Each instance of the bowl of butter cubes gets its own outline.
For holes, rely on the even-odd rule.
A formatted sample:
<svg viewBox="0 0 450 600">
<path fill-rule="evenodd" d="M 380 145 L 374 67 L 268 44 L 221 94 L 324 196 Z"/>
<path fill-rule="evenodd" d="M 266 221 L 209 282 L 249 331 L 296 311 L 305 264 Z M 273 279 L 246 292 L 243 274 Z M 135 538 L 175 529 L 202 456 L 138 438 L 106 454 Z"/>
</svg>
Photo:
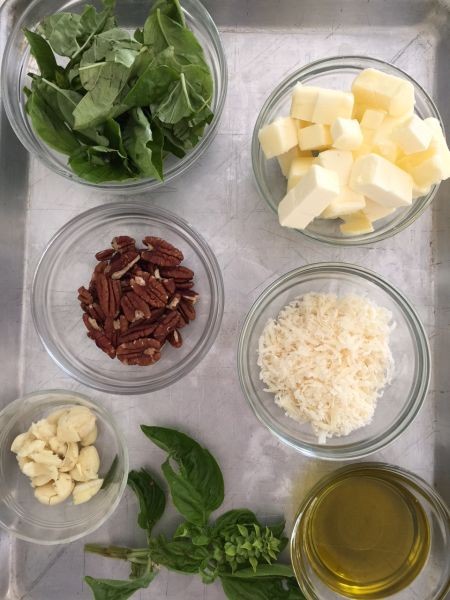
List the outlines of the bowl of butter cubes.
<svg viewBox="0 0 450 600">
<path fill-rule="evenodd" d="M 257 186 L 261 195 L 277 215 L 281 226 L 297 230 L 310 238 L 336 245 L 358 245 L 380 241 L 397 233 L 412 224 L 425 210 L 436 195 L 440 182 L 450 177 L 450 154 L 439 112 L 427 92 L 410 76 L 391 64 L 370 57 L 351 56 L 323 59 L 301 68 L 280 83 L 264 104 L 256 121 L 252 143 L 252 161 Z"/>
</svg>

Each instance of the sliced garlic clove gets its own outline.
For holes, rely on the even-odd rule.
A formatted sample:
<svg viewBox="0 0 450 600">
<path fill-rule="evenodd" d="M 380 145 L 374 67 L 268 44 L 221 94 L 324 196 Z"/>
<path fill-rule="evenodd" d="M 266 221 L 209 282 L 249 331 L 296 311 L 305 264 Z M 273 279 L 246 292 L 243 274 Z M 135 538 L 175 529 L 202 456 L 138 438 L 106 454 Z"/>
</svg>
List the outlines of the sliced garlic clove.
<svg viewBox="0 0 450 600">
<path fill-rule="evenodd" d="M 29 431 L 36 439 L 44 440 L 47 444 L 50 439 L 56 435 L 56 424 L 50 422 L 46 419 L 42 419 L 37 422 L 32 424 Z"/>
<path fill-rule="evenodd" d="M 97 449 L 93 446 L 88 446 L 81 449 L 78 460 L 78 464 L 80 465 L 81 469 L 85 476 L 86 480 L 92 479 L 96 479 L 97 477 L 100 464 L 100 460 Z"/>
<path fill-rule="evenodd" d="M 46 419 L 49 423 L 56 425 L 61 417 L 66 413 L 68 412 L 68 409 L 60 409 L 56 411 L 54 411 L 47 416 Z"/>
<path fill-rule="evenodd" d="M 88 501 L 99 492 L 103 483 L 103 479 L 95 479 L 87 482 L 81 483 L 76 484 L 73 490 L 73 503 L 76 505 L 81 504 Z"/>
<path fill-rule="evenodd" d="M 51 438 L 50 437 L 48 444 L 51 450 L 57 454 L 61 457 L 64 457 L 67 451 L 68 444 L 59 440 L 56 436 Z"/>
<path fill-rule="evenodd" d="M 26 446 L 35 439 L 29 432 L 25 432 L 15 437 L 11 446 L 11 451 L 17 454 L 22 450 L 24 446 Z"/>
<path fill-rule="evenodd" d="M 61 458 L 50 450 L 44 449 L 40 451 L 30 454 L 29 457 L 37 463 L 42 464 L 49 465 L 53 465 L 57 467 L 61 466 L 62 462 L 63 462 Z"/>
<path fill-rule="evenodd" d="M 51 479 L 53 477 L 58 478 L 58 474 L 56 466 L 41 463 L 37 463 L 31 460 L 23 465 L 22 472 L 26 475 L 31 478 L 43 475 L 50 475 Z"/>
<path fill-rule="evenodd" d="M 93 444 L 96 440 L 98 435 L 98 431 L 97 426 L 98 425 L 94 424 L 94 428 L 85 436 L 81 438 L 81 445 L 84 446 L 88 446 Z"/>
<path fill-rule="evenodd" d="M 68 472 L 72 470 L 75 466 L 77 462 L 79 455 L 79 448 L 77 442 L 68 442 L 67 445 L 67 449 L 63 459 L 62 463 L 59 468 L 60 472 Z"/>
<path fill-rule="evenodd" d="M 44 450 L 45 446 L 45 442 L 41 440 L 32 439 L 32 440 L 24 443 L 17 453 L 19 457 L 24 457 L 29 456 L 34 453 Z"/>
<path fill-rule="evenodd" d="M 73 490 L 74 484 L 70 476 L 66 473 L 62 473 L 58 479 L 52 483 L 47 483 L 46 485 L 40 486 L 35 489 L 34 495 L 41 503 L 49 505 L 55 505 L 61 503 L 69 497 Z"/>
</svg>

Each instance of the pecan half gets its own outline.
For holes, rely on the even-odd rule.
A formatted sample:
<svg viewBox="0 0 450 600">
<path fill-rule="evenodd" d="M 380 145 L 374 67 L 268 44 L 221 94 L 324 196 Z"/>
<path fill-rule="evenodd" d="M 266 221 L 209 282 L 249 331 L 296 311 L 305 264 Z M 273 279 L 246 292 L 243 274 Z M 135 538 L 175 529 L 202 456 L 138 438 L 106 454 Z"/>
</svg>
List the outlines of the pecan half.
<svg viewBox="0 0 450 600">
<path fill-rule="evenodd" d="M 91 293 L 83 286 L 78 289 L 78 300 L 82 303 L 88 305 L 92 304 L 93 302 L 93 297 Z"/>
<path fill-rule="evenodd" d="M 181 295 L 179 293 L 175 293 L 177 294 L 174 294 L 168 303 L 167 306 L 168 309 L 173 310 L 177 307 L 181 299 Z"/>
<path fill-rule="evenodd" d="M 147 319 L 131 327 L 125 332 L 120 334 L 118 340 L 120 344 L 133 341 L 142 338 L 150 337 L 158 325 L 155 323 L 149 323 Z"/>
<path fill-rule="evenodd" d="M 169 295 L 173 295 L 175 292 L 176 288 L 175 281 L 172 279 L 161 279 L 162 283 Z"/>
<path fill-rule="evenodd" d="M 151 315 L 151 311 L 149 305 L 145 302 L 146 301 L 133 291 L 127 293 L 127 296 L 130 300 L 135 309 L 140 315 L 136 315 L 136 318 L 150 319 Z"/>
<path fill-rule="evenodd" d="M 98 331 L 94 330 L 88 332 L 88 336 L 95 341 L 96 345 L 111 358 L 115 358 L 116 354 L 116 351 L 112 344 L 103 331 Z"/>
<path fill-rule="evenodd" d="M 99 261 L 104 261 L 108 260 L 114 255 L 115 251 L 115 250 L 111 248 L 112 249 L 106 249 L 96 253 L 95 258 Z"/>
<path fill-rule="evenodd" d="M 135 239 L 128 236 L 117 236 L 113 238 L 111 243 L 113 250 L 122 253 L 132 250 L 136 251 L 135 244 Z"/>
<path fill-rule="evenodd" d="M 165 278 L 173 278 L 177 284 L 178 281 L 187 281 L 191 280 L 194 276 L 194 272 L 190 269 L 186 267 L 182 266 L 177 267 L 169 267 L 160 269 L 160 274 Z"/>
<path fill-rule="evenodd" d="M 133 365 L 148 365 L 152 364 L 160 359 L 160 351 L 161 345 L 156 339 L 145 338 L 147 339 L 138 339 L 133 341 L 120 344 L 117 350 L 117 356 L 124 364 Z"/>
<path fill-rule="evenodd" d="M 89 332 L 100 331 L 101 331 L 101 327 L 99 325 L 96 319 L 91 317 L 86 313 L 84 313 L 83 316 L 83 321 L 86 327 Z"/>
<path fill-rule="evenodd" d="M 142 259 L 155 265 L 166 267 L 178 266 L 184 258 L 184 257 L 181 251 L 168 242 L 158 237 L 148 236 L 143 239 L 144 246 L 145 244 L 148 249 L 141 252 Z"/>
<path fill-rule="evenodd" d="M 99 322 L 103 322 L 105 319 L 105 315 L 99 304 L 96 301 L 92 304 L 87 306 L 86 308 L 86 312 L 93 318 L 99 321 Z"/>
<path fill-rule="evenodd" d="M 138 262 L 141 256 L 134 250 L 130 250 L 125 252 L 121 254 L 119 253 L 113 257 L 111 261 L 105 271 L 112 279 L 119 279 L 127 272 L 132 268 L 132 266 Z"/>
<path fill-rule="evenodd" d="M 196 316 L 196 312 L 192 302 L 187 301 L 183 299 L 179 302 L 177 309 L 183 317 L 185 321 L 189 322 L 195 320 Z"/>
<path fill-rule="evenodd" d="M 157 308 L 161 308 L 166 305 L 168 298 L 167 292 L 162 284 L 154 276 L 136 275 L 130 282 L 132 290 L 152 307 Z"/>
<path fill-rule="evenodd" d="M 120 283 L 119 281 L 115 281 L 106 276 L 103 272 L 97 275 L 96 282 L 97 293 L 100 306 L 106 316 L 113 317 L 117 317 L 120 305 L 120 301 L 122 293 Z"/>
<path fill-rule="evenodd" d="M 196 304 L 199 298 L 199 294 L 196 292 L 192 290 L 181 290 L 180 293 L 182 299 L 193 304 Z"/>
<path fill-rule="evenodd" d="M 176 329 L 179 325 L 179 314 L 175 311 L 170 311 L 161 320 L 156 328 L 153 333 L 154 338 L 160 341 L 164 341 L 171 332 Z"/>
<path fill-rule="evenodd" d="M 180 333 L 177 329 L 175 329 L 167 336 L 167 340 L 169 344 L 176 348 L 180 348 L 181 347 L 183 342 L 182 337 Z"/>
</svg>

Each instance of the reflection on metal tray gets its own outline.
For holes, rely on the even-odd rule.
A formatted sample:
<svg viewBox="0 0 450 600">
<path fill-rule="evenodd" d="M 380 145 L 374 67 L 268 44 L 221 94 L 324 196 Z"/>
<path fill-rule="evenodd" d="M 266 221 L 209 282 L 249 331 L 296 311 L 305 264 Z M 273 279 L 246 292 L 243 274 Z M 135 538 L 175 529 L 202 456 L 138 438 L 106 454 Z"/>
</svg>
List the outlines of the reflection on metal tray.
<svg viewBox="0 0 450 600">
<path fill-rule="evenodd" d="M 189 376 L 171 387 L 148 396 L 115 397 L 97 392 L 91 393 L 117 415 L 127 435 L 132 466 L 147 465 L 157 468 L 163 456 L 137 433 L 139 422 L 173 425 L 192 433 L 213 451 L 225 471 L 227 508 L 248 506 L 267 517 L 286 513 L 290 527 L 297 501 L 320 476 L 338 466 L 304 458 L 275 439 L 258 422 L 244 400 L 238 385 L 235 358 L 238 330 L 248 308 L 261 290 L 281 273 L 302 264 L 328 260 L 343 260 L 375 269 L 404 291 L 415 305 L 432 341 L 434 356 L 434 380 L 426 404 L 416 421 L 398 441 L 370 458 L 403 465 L 429 481 L 450 502 L 450 374 L 447 363 L 450 352 L 449 304 L 450 292 L 450 183 L 443 184 L 432 208 L 408 230 L 373 247 L 333 249 L 305 239 L 280 228 L 276 219 L 257 195 L 252 178 L 250 156 L 251 131 L 261 105 L 276 83 L 301 64 L 330 55 L 365 54 L 391 61 L 407 71 L 432 94 L 449 130 L 450 124 L 448 61 L 450 53 L 450 6 L 445 0 L 301 0 L 210 0 L 206 3 L 222 32 L 230 73 L 229 95 L 219 132 L 208 152 L 189 173 L 145 199 L 182 215 L 201 231 L 216 252 L 223 273 L 226 290 L 225 316 L 220 334 L 210 353 Z M 29 158 L 9 128 L 3 111 L 0 123 L 0 255 L 1 405 L 5 404 L 23 392 L 56 386 L 89 391 L 68 378 L 53 364 L 38 341 L 29 313 L 29 294 L 31 278 L 39 256 L 51 235 L 71 217 L 92 206 L 115 200 L 106 195 L 87 190 L 57 177 Z M 41 548 L 13 540 L 0 533 L 0 597 L 6 600 L 70 600 L 91 598 L 82 580 L 83 573 L 106 577 L 126 575 L 126 567 L 83 554 L 83 541 L 61 547 Z M 162 572 L 151 586 L 151 597 L 175 600 L 220 600 L 224 596 L 218 586 L 204 586 L 194 578 Z M 90 537 L 90 541 L 132 543 L 140 538 L 135 526 L 136 502 L 128 492 L 111 520 Z M 17 0 L 13 9 L 0 15 L 0 40 L 2 45 L 17 15 L 29 2 Z M 147 591 L 135 597 L 148 598 Z"/>
</svg>

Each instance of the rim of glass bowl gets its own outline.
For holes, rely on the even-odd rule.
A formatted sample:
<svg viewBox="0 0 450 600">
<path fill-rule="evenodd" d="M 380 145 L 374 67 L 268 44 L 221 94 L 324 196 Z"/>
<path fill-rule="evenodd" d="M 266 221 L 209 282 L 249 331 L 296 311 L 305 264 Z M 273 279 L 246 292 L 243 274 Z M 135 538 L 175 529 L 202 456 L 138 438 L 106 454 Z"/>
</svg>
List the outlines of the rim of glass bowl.
<svg viewBox="0 0 450 600">
<path fill-rule="evenodd" d="M 215 340 L 221 325 L 224 307 L 224 286 L 219 264 L 211 248 L 204 238 L 183 219 L 164 209 L 158 208 L 140 200 L 130 202 L 117 202 L 92 208 L 68 221 L 51 239 L 40 258 L 33 277 L 31 297 L 31 311 L 34 325 L 41 341 L 50 356 L 63 371 L 78 381 L 92 388 L 106 392 L 127 395 L 153 392 L 173 384 L 186 375 L 201 362 L 208 352 Z M 164 224 L 169 223 L 187 235 L 193 243 L 204 266 L 211 288 L 211 300 L 212 308 L 204 330 L 198 343 L 185 358 L 182 362 L 169 371 L 152 378 L 149 373 L 149 380 L 144 383 L 132 384 L 121 387 L 98 383 L 95 377 L 86 376 L 75 369 L 56 347 L 48 330 L 46 323 L 40 322 L 37 313 L 38 298 L 46 293 L 48 281 L 47 270 L 51 269 L 52 255 L 58 250 L 58 246 L 73 230 L 91 222 L 93 218 L 101 215 L 104 220 L 111 216 L 142 214 L 142 212 Z"/>
<path fill-rule="evenodd" d="M 95 531 L 107 521 L 115 511 L 121 499 L 126 488 L 129 468 L 129 457 L 127 444 L 125 438 L 117 425 L 115 418 L 108 413 L 101 403 L 82 393 L 66 389 L 54 388 L 36 391 L 23 395 L 6 405 L 0 412 L 1 415 L 13 411 L 20 408 L 24 402 L 42 396 L 69 396 L 74 397 L 84 405 L 93 405 L 102 418 L 113 430 L 122 452 L 123 468 L 123 475 L 116 498 L 109 506 L 104 515 L 97 520 L 88 528 L 81 533 L 57 540 L 37 539 L 11 530 L 0 523 L 0 526 L 3 531 L 7 531 L 16 537 L 25 541 L 45 545 L 66 544 L 82 538 Z"/>
<path fill-rule="evenodd" d="M 259 194 L 266 202 L 273 212 L 277 214 L 277 205 L 273 200 L 272 195 L 263 175 L 260 167 L 262 160 L 267 160 L 263 157 L 258 138 L 258 133 L 273 105 L 277 103 L 296 82 L 306 83 L 312 78 L 318 75 L 346 69 L 369 68 L 387 68 L 412 83 L 416 90 L 420 91 L 431 113 L 439 121 L 445 135 L 445 128 L 441 117 L 432 99 L 420 84 L 403 70 L 389 62 L 371 57 L 359 55 L 349 55 L 347 56 L 337 56 L 318 60 L 310 63 L 293 72 L 276 87 L 266 100 L 259 113 L 253 131 L 251 152 L 254 177 Z M 401 214 L 393 221 L 373 233 L 344 238 L 331 238 L 306 229 L 302 230 L 295 230 L 300 234 L 312 239 L 334 246 L 356 246 L 379 242 L 396 234 L 408 227 L 423 213 L 433 200 L 439 188 L 439 184 L 433 186 L 427 195 L 416 200 L 413 205 L 413 209 L 406 218 Z"/>
<path fill-rule="evenodd" d="M 6 114 L 13 129 L 20 141 L 28 151 L 42 162 L 52 171 L 67 179 L 88 187 L 113 193 L 136 192 L 154 190 L 162 186 L 187 171 L 206 150 L 214 139 L 223 112 L 228 86 L 228 72 L 226 58 L 219 32 L 209 12 L 199 0 L 187 0 L 188 4 L 194 5 L 199 14 L 204 25 L 210 35 L 210 39 L 217 59 L 218 68 L 217 73 L 212 65 L 211 71 L 214 81 L 214 94 L 213 101 L 216 105 L 212 122 L 208 125 L 203 136 L 195 147 L 187 153 L 186 158 L 178 160 L 175 164 L 166 171 L 164 181 L 160 181 L 150 178 L 144 178 L 136 181 L 93 183 L 86 181 L 71 171 L 69 166 L 65 169 L 60 168 L 55 161 L 49 159 L 41 150 L 37 141 L 37 136 L 29 123 L 21 105 L 20 95 L 24 92 L 19 88 L 19 98 L 11 96 L 16 90 L 9 91 L 7 69 L 15 38 L 19 35 L 27 16 L 42 0 L 34 0 L 23 13 L 12 30 L 6 44 L 1 67 L 1 86 Z M 182 5 L 184 14 L 190 17 L 190 11 Z M 15 0 L 6 0 L 5 4 Z M 15 108 L 12 104 L 16 104 L 19 108 Z"/>
<path fill-rule="evenodd" d="M 362 458 L 386 446 L 397 438 L 412 422 L 418 413 L 424 401 L 430 384 L 431 372 L 431 358 L 429 344 L 424 328 L 414 308 L 401 292 L 374 272 L 359 266 L 347 263 L 325 262 L 304 266 L 290 271 L 271 283 L 259 296 L 251 307 L 245 319 L 239 339 L 237 357 L 239 378 L 242 391 L 258 419 L 281 441 L 307 456 L 333 461 L 349 460 Z M 336 447 L 332 447 L 322 444 L 304 443 L 293 436 L 280 430 L 274 423 L 269 412 L 262 408 L 257 391 L 254 386 L 247 367 L 248 346 L 251 333 L 261 311 L 271 304 L 273 294 L 291 281 L 300 277 L 307 280 L 316 274 L 325 274 L 323 273 L 352 275 L 370 282 L 385 291 L 399 307 L 410 326 L 417 344 L 418 362 L 422 367 L 421 374 L 417 375 L 409 399 L 397 421 L 373 439 Z"/>
<path fill-rule="evenodd" d="M 447 543 L 450 543 L 450 512 L 443 499 L 425 480 L 410 471 L 397 466 L 382 462 L 363 462 L 342 467 L 323 477 L 309 490 L 306 496 L 301 502 L 294 521 L 294 525 L 290 540 L 290 554 L 292 565 L 297 564 L 299 575 L 295 574 L 302 591 L 311 600 L 321 600 L 314 589 L 313 584 L 305 575 L 301 567 L 301 560 L 295 558 L 295 547 L 294 541 L 304 513 L 314 501 L 317 494 L 340 475 L 359 471 L 363 469 L 369 469 L 388 472 L 398 476 L 425 498 L 439 518 L 439 522 L 445 527 Z M 432 600 L 444 600 L 450 589 L 450 577 L 440 590 L 438 596 L 434 596 Z"/>
</svg>

